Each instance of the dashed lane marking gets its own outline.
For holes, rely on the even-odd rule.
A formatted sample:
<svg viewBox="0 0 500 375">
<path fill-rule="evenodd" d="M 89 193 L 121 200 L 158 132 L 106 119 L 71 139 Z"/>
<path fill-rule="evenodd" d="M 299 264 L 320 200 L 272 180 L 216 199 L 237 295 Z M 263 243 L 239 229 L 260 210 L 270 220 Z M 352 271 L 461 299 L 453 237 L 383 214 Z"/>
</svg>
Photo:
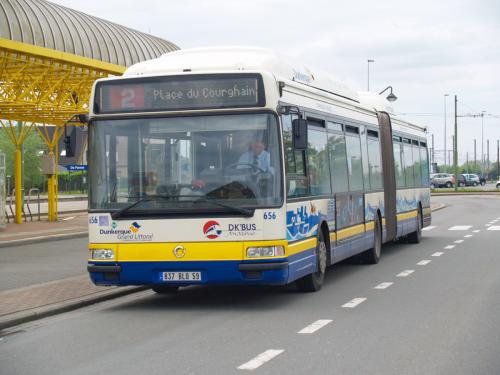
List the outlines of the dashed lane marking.
<svg viewBox="0 0 500 375">
<path fill-rule="evenodd" d="M 491 226 L 487 229 L 490 231 L 498 231 L 500 230 L 500 226 Z"/>
<path fill-rule="evenodd" d="M 391 286 L 392 284 L 393 286 L 393 282 L 384 282 L 382 283 L 381 283 L 374 287 L 373 289 L 385 289 Z"/>
<path fill-rule="evenodd" d="M 482 230 L 476 229 L 478 230 L 474 230 L 471 232 L 475 233 L 478 233 Z"/>
<path fill-rule="evenodd" d="M 243 370 L 254 370 L 266 363 L 280 354 L 284 352 L 284 350 L 282 349 L 269 349 L 247 362 L 239 366 L 238 369 Z"/>
<path fill-rule="evenodd" d="M 458 239 L 460 240 L 455 240 L 454 243 L 459 244 L 465 241 L 462 239 Z"/>
<path fill-rule="evenodd" d="M 413 273 L 415 271 L 413 270 L 405 270 L 395 276 L 397 277 L 406 277 Z"/>
<path fill-rule="evenodd" d="M 490 227 L 492 225 L 490 224 L 485 224 L 486 227 Z"/>
<path fill-rule="evenodd" d="M 332 322 L 332 320 L 325 319 L 321 319 L 307 326 L 299 331 L 297 332 L 300 334 L 311 334 L 317 331 L 328 324 Z"/>
<path fill-rule="evenodd" d="M 444 247 L 445 250 L 449 250 L 454 248 L 456 246 L 454 245 L 448 245 Z"/>
<path fill-rule="evenodd" d="M 62 219 L 64 221 L 71 220 L 75 218 L 75 216 L 70 216 L 72 217 L 69 217 Z"/>
<path fill-rule="evenodd" d="M 465 237 L 463 238 L 469 238 L 473 236 L 472 234 L 468 234 L 463 236 Z"/>
<path fill-rule="evenodd" d="M 430 260 L 422 260 L 418 262 L 417 265 L 425 266 L 426 265 L 432 261 Z"/>
<path fill-rule="evenodd" d="M 434 257 L 438 257 L 444 254 L 444 252 L 435 252 L 435 253 L 431 255 Z"/>
<path fill-rule="evenodd" d="M 429 226 L 422 229 L 424 231 L 429 231 L 437 227 L 435 226 Z"/>
<path fill-rule="evenodd" d="M 365 301 L 368 298 L 355 298 L 341 306 L 344 308 L 354 308 Z"/>
<path fill-rule="evenodd" d="M 470 225 L 457 225 L 449 228 L 448 230 L 453 231 L 463 231 L 468 230 L 473 227 Z"/>
</svg>

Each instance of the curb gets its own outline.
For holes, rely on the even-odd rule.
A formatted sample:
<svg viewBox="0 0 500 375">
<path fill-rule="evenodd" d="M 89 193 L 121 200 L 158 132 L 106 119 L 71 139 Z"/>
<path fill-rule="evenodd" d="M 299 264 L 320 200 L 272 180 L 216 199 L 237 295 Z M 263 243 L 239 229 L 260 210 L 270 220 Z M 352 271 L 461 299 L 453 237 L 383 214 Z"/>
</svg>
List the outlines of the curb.
<svg viewBox="0 0 500 375">
<path fill-rule="evenodd" d="M 438 211 L 447 207 L 447 205 L 442 203 L 439 204 L 433 208 L 431 206 L 431 211 L 433 212 Z"/>
<path fill-rule="evenodd" d="M 43 236 L 39 236 L 14 240 L 0 241 L 0 248 L 30 244 L 37 243 L 46 242 L 76 238 L 80 238 L 88 236 L 88 231 L 83 231 L 79 232 L 63 234 L 55 234 Z"/>
<path fill-rule="evenodd" d="M 68 301 L 61 302 L 54 304 L 16 313 L 10 314 L 0 318 L 0 332 L 5 329 L 32 321 L 85 307 L 97 303 L 120 297 L 148 289 L 148 287 L 144 287 L 121 287 L 113 288 L 112 290 L 99 292 L 81 297 Z"/>
</svg>

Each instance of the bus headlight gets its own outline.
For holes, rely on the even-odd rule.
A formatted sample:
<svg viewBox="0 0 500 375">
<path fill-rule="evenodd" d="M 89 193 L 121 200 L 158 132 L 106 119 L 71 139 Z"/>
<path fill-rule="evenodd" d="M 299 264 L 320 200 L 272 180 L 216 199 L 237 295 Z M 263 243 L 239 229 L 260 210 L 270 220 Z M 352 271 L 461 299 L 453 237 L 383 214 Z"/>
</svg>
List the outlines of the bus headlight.
<svg viewBox="0 0 500 375">
<path fill-rule="evenodd" d="M 251 247 L 247 248 L 247 252 L 246 253 L 248 258 L 265 257 L 273 257 L 284 256 L 284 247 L 282 246 L 267 246 L 265 247 Z"/>
<path fill-rule="evenodd" d="M 114 260 L 115 257 L 113 249 L 108 249 L 105 248 L 101 249 L 91 249 L 92 259 L 99 260 Z"/>
</svg>

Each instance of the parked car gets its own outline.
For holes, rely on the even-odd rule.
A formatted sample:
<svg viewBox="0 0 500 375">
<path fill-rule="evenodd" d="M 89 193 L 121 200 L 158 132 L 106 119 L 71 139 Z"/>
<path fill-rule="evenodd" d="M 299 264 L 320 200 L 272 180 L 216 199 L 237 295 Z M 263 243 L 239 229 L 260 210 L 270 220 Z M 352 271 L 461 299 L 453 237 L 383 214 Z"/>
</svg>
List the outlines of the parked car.
<svg viewBox="0 0 500 375">
<path fill-rule="evenodd" d="M 475 174 L 461 174 L 459 177 L 459 186 L 478 186 L 480 183 L 480 177 Z"/>
<path fill-rule="evenodd" d="M 496 183 L 496 188 L 499 189 L 500 189 L 500 181 L 499 179 Z"/>
<path fill-rule="evenodd" d="M 432 188 L 445 187 L 450 188 L 454 186 L 455 180 L 454 175 L 446 173 L 436 173 L 430 175 L 430 187 Z"/>
</svg>

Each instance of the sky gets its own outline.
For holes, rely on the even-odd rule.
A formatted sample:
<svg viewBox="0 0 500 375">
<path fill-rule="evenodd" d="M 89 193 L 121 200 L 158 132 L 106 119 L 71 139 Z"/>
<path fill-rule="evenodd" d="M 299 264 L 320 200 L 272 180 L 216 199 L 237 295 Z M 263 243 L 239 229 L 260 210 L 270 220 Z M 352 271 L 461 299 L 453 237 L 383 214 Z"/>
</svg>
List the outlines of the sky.
<svg viewBox="0 0 500 375">
<path fill-rule="evenodd" d="M 474 158 L 473 140 L 477 138 L 477 160 L 481 159 L 482 119 L 484 126 L 484 155 L 487 150 L 487 139 L 490 139 L 490 160 L 496 161 L 496 143 L 500 135 L 500 0 L 494 0 L 396 0 L 305 1 L 287 0 L 219 0 L 203 1 L 143 0 L 139 2 L 126 0 L 51 0 L 56 3 L 172 41 L 181 48 L 229 45 L 246 45 L 270 48 L 304 62 L 308 67 L 325 70 L 353 89 L 363 91 L 367 89 L 367 59 L 375 60 L 370 66 L 370 90 L 379 92 L 391 84 L 398 99 L 394 104 L 395 111 L 404 118 L 428 128 L 429 147 L 434 133 L 435 162 L 443 163 L 445 108 L 446 101 L 447 149 L 451 148 L 454 123 L 454 95 L 458 96 L 458 146 L 460 163 Z M 479 114 L 486 110 L 484 117 L 462 117 Z"/>
</svg>

